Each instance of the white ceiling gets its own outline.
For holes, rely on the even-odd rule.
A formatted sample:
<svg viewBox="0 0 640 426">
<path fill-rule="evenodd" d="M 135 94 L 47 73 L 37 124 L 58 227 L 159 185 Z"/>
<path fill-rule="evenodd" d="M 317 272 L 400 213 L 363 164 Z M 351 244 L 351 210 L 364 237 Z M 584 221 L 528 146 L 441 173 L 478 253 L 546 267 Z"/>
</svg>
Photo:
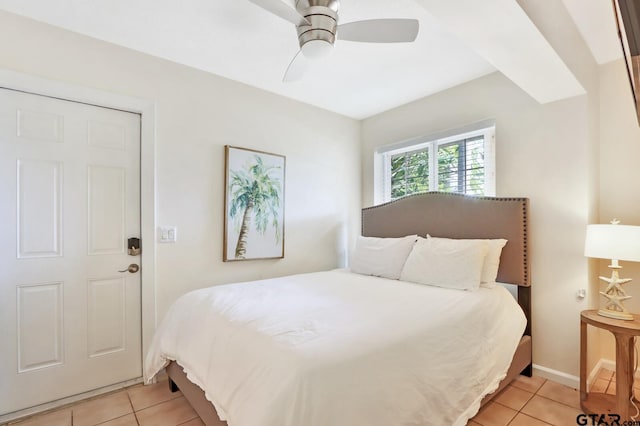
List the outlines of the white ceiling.
<svg viewBox="0 0 640 426">
<path fill-rule="evenodd" d="M 337 41 L 333 53 L 315 64 L 300 82 L 281 83 L 282 75 L 298 48 L 295 27 L 245 0 L 183 0 L 179 2 L 164 0 L 0 0 L 0 8 L 73 31 L 197 68 L 354 118 L 361 119 L 499 70 L 540 102 L 547 102 L 584 93 L 581 86 L 514 0 L 343 0 L 340 11 L 340 23 L 377 18 L 417 18 L 420 22 L 420 32 L 415 43 L 407 44 L 369 44 Z M 622 56 L 615 33 L 615 22 L 605 14 L 611 0 L 563 0 L 600 64 Z M 529 56 L 517 53 L 536 51 L 535 62 Z"/>
</svg>

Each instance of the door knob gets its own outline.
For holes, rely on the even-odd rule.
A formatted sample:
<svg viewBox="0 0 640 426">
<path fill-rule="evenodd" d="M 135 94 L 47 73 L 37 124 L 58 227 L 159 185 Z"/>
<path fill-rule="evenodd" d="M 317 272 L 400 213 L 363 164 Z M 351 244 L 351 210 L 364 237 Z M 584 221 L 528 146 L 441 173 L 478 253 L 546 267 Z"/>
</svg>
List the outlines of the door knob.
<svg viewBox="0 0 640 426">
<path fill-rule="evenodd" d="M 127 272 L 131 273 L 135 273 L 139 271 L 139 265 L 133 263 L 129 265 L 127 269 L 123 270 L 122 270 L 117 271 L 123 273 Z"/>
</svg>

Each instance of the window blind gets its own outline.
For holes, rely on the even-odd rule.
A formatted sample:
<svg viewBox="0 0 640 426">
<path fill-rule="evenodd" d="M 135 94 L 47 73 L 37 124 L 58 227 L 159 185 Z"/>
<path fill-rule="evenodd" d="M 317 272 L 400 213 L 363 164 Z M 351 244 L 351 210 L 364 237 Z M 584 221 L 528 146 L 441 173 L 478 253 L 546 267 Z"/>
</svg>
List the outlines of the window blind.
<svg viewBox="0 0 640 426">
<path fill-rule="evenodd" d="M 382 160 L 380 170 L 381 174 L 380 201 L 384 202 L 417 193 L 436 190 L 446 192 L 453 192 L 471 195 L 493 195 L 495 188 L 495 178 L 493 156 L 493 127 L 470 133 L 461 134 L 443 139 L 429 141 L 419 140 L 412 146 L 384 152 L 378 154 Z"/>
<path fill-rule="evenodd" d="M 484 192 L 485 174 L 484 159 L 484 135 L 474 137 L 444 144 L 438 146 L 438 190 L 446 192 L 454 192 L 472 195 L 482 195 Z"/>
</svg>

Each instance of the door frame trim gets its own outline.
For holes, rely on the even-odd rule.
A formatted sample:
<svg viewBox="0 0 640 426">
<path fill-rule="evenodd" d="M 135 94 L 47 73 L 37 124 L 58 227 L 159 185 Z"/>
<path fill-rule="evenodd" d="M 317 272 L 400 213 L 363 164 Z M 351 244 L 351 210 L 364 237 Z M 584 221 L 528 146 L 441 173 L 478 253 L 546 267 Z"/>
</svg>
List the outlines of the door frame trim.
<svg viewBox="0 0 640 426">
<path fill-rule="evenodd" d="M 156 288 L 156 243 L 155 239 L 156 217 L 156 106 L 154 101 L 127 96 L 59 81 L 44 78 L 0 68 L 0 87 L 40 95 L 136 113 L 141 115 L 140 166 L 141 236 L 145 248 L 141 254 L 141 261 L 144 268 L 141 278 L 141 325 L 143 377 L 146 383 L 147 377 L 144 377 L 144 360 L 157 325 Z"/>
</svg>

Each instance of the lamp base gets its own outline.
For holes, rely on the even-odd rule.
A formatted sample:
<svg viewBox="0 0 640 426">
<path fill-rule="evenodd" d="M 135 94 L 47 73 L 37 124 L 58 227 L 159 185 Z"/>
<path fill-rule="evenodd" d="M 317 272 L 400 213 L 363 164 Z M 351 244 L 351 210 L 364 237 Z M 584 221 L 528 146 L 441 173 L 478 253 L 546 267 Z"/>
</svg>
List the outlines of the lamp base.
<svg viewBox="0 0 640 426">
<path fill-rule="evenodd" d="M 613 260 L 611 265 L 608 266 L 612 271 L 611 278 L 599 277 L 602 280 L 609 284 L 608 285 L 605 291 L 599 293 L 607 299 L 604 307 L 598 311 L 599 315 L 615 319 L 626 320 L 633 320 L 633 316 L 625 309 L 623 302 L 631 298 L 631 296 L 627 296 L 622 286 L 623 285 L 631 281 L 631 279 L 620 279 L 618 270 L 622 268 L 618 265 L 618 260 Z"/>
<path fill-rule="evenodd" d="M 600 309 L 597 313 L 602 316 L 615 319 L 624 320 L 632 320 L 634 319 L 632 315 L 630 313 L 626 312 L 617 311 L 606 309 Z"/>
</svg>

